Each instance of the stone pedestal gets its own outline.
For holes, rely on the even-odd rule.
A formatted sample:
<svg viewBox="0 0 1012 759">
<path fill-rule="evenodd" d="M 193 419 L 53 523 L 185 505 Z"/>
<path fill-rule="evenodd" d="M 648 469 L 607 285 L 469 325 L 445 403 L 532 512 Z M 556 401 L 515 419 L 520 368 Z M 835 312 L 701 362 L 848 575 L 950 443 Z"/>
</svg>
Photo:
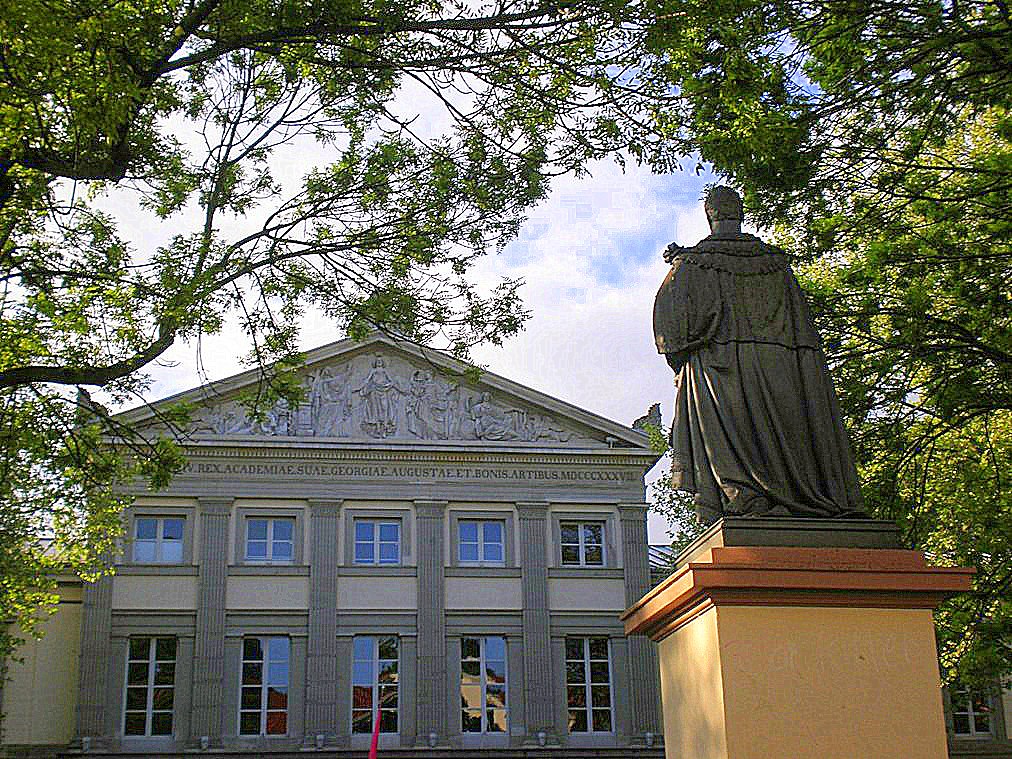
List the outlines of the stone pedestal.
<svg viewBox="0 0 1012 759">
<path fill-rule="evenodd" d="M 973 569 L 928 567 L 921 552 L 897 549 L 894 528 L 871 522 L 777 519 L 741 519 L 720 521 L 680 556 L 673 574 L 624 613 L 627 633 L 648 634 L 659 645 L 666 756 L 699 759 L 947 759 L 946 742 L 931 610 L 946 596 L 969 589 Z"/>
</svg>

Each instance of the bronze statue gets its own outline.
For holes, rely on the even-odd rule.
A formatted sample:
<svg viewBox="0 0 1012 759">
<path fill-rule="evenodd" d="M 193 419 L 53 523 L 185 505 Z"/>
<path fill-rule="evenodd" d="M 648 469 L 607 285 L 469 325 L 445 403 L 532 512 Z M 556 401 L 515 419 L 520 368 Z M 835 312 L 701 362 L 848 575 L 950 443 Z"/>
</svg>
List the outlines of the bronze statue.
<svg viewBox="0 0 1012 759">
<path fill-rule="evenodd" d="M 656 344 L 675 373 L 676 394 L 671 434 L 673 485 L 693 494 L 698 516 L 705 524 L 721 516 L 865 517 L 853 459 L 823 351 L 802 292 L 783 251 L 741 231 L 743 217 L 741 197 L 728 187 L 713 187 L 704 202 L 712 233 L 693 247 L 670 246 L 664 257 L 673 265 L 656 296 L 653 321 Z"/>
</svg>

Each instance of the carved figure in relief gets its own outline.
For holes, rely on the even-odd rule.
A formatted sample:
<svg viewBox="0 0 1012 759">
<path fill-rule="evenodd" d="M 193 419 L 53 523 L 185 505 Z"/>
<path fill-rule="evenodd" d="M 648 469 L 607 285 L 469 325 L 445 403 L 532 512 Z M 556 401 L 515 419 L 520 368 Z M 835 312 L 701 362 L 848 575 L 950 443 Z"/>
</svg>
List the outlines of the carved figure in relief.
<svg viewBox="0 0 1012 759">
<path fill-rule="evenodd" d="M 571 434 L 560 427 L 556 426 L 554 421 L 550 416 L 518 410 L 512 412 L 516 415 L 518 432 L 523 440 L 530 442 L 535 442 L 542 439 L 563 442 L 570 440 Z"/>
<path fill-rule="evenodd" d="M 352 414 L 351 392 L 349 383 L 350 367 L 339 373 L 331 367 L 325 367 L 313 381 L 310 394 L 314 424 L 314 431 L 317 436 L 344 437 L 349 436 L 348 424 Z"/>
<path fill-rule="evenodd" d="M 373 366 L 360 387 L 355 390 L 364 399 L 361 429 L 373 437 L 387 437 L 397 433 L 397 415 L 396 396 L 403 393 L 386 370 L 383 357 L 378 355 L 373 359 Z"/>
<path fill-rule="evenodd" d="M 474 425 L 475 434 L 478 439 L 491 441 L 515 439 L 517 435 L 511 428 L 507 420 L 492 403 L 489 392 L 482 392 L 476 402 L 472 402 L 473 399 L 468 399 L 467 404 L 468 411 Z"/>
<path fill-rule="evenodd" d="M 251 434 L 260 434 L 274 436 L 287 436 L 292 434 L 291 429 L 292 414 L 289 405 L 285 399 L 279 399 L 277 403 L 266 413 L 264 419 L 251 425 Z"/>
<path fill-rule="evenodd" d="M 208 424 L 213 432 L 220 435 L 247 434 L 251 432 L 251 427 L 243 415 L 238 415 L 231 409 L 226 410 L 226 406 L 220 405 L 210 409 Z"/>
<path fill-rule="evenodd" d="M 458 401 L 457 396 L 458 386 L 449 383 L 433 380 L 432 394 L 430 400 L 430 410 L 432 421 L 432 429 L 435 438 L 444 440 L 459 435 L 459 431 L 454 429 L 457 424 Z"/>
<path fill-rule="evenodd" d="M 417 369 L 412 376 L 411 382 L 408 388 L 405 409 L 408 431 L 417 438 L 430 439 L 434 436 L 430 423 L 432 407 L 432 396 L 435 389 L 431 372 Z"/>
</svg>

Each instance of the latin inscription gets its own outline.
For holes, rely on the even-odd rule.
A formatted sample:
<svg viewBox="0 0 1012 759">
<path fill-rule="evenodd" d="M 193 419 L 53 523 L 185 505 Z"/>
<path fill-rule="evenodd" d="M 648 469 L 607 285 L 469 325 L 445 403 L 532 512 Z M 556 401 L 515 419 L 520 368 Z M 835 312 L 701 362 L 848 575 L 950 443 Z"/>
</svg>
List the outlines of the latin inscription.
<svg viewBox="0 0 1012 759">
<path fill-rule="evenodd" d="M 619 482 L 635 482 L 639 479 L 635 472 L 596 470 L 564 470 L 544 468 L 480 468 L 445 466 L 422 466 L 353 464 L 269 463 L 190 462 L 183 470 L 189 474 L 267 478 L 310 478 L 395 479 L 444 481 L 449 480 L 496 481 Z"/>
</svg>

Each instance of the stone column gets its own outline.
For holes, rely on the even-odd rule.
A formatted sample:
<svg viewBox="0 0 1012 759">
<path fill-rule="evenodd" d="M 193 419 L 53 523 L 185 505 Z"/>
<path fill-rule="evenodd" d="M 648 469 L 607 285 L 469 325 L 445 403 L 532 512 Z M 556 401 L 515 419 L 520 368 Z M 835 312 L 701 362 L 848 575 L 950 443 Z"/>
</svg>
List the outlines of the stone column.
<svg viewBox="0 0 1012 759">
<path fill-rule="evenodd" d="M 109 737 L 106 730 L 108 701 L 108 668 L 111 652 L 111 617 L 113 576 L 106 574 L 93 583 L 84 583 L 79 664 L 79 676 L 75 744 L 80 746 L 85 738 L 92 749 L 103 747 Z M 108 567 L 112 562 L 112 556 L 105 556 L 101 562 Z"/>
<path fill-rule="evenodd" d="M 537 743 L 537 733 L 544 731 L 549 742 L 557 742 L 554 714 L 554 695 L 551 679 L 552 667 L 546 546 L 548 502 L 534 502 L 530 503 L 517 503 L 519 522 L 518 552 L 522 574 L 522 594 L 523 598 L 522 619 L 524 662 L 524 712 L 526 743 Z"/>
<path fill-rule="evenodd" d="M 629 725 L 629 737 L 635 744 L 643 744 L 647 732 L 652 734 L 659 743 L 662 732 L 660 724 L 660 691 L 659 670 L 656 649 L 645 635 L 635 635 L 628 638 L 627 666 L 625 674 L 626 682 L 620 686 L 628 696 L 630 720 Z M 637 602 L 650 588 L 650 578 L 647 533 L 647 504 L 620 504 L 618 508 L 624 567 L 625 599 L 627 608 Z"/>
<path fill-rule="evenodd" d="M 200 542 L 198 600 L 196 615 L 190 727 L 191 745 L 199 746 L 202 737 L 207 737 L 210 747 L 221 747 L 222 740 L 225 637 L 225 597 L 227 576 L 228 528 L 233 499 L 219 498 L 199 498 Z"/>
<path fill-rule="evenodd" d="M 445 742 L 447 733 L 445 688 L 446 676 L 444 548 L 444 517 L 447 501 L 415 500 L 414 504 L 417 527 L 417 647 L 417 660 L 418 664 L 416 698 L 417 702 L 416 745 L 428 745 L 430 733 L 436 732 L 438 743 Z"/>
<path fill-rule="evenodd" d="M 337 561 L 338 529 L 341 500 L 309 500 L 311 547 L 310 564 L 310 603 L 308 623 L 305 731 L 305 744 L 310 747 L 315 746 L 316 736 L 321 734 L 327 744 L 336 741 L 338 719 L 337 706 L 338 693 L 337 596 L 338 565 Z"/>
</svg>

